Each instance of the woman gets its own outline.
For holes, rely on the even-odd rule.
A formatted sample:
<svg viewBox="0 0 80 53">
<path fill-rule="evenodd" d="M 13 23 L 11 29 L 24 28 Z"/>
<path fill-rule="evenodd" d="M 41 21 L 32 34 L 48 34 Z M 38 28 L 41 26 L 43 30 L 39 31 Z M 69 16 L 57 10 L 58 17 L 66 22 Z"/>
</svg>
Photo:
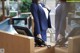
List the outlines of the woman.
<svg viewBox="0 0 80 53">
<path fill-rule="evenodd" d="M 55 24 L 56 34 L 55 38 L 56 42 L 56 44 L 60 44 L 63 45 L 62 39 L 63 41 L 65 39 L 65 35 L 66 23 L 66 17 L 68 13 L 67 7 L 67 3 L 66 0 L 59 0 L 60 2 L 61 3 L 57 4 L 56 9 L 55 20 Z M 58 39 L 58 37 L 59 37 L 59 38 Z"/>
<path fill-rule="evenodd" d="M 46 31 L 49 26 L 50 29 L 51 25 L 49 12 L 51 11 L 47 8 L 46 8 L 44 4 L 40 3 L 40 0 L 32 0 L 31 8 L 31 12 L 33 16 L 34 20 L 34 36 L 36 36 L 43 39 L 45 42 L 47 37 L 46 36 Z"/>
</svg>

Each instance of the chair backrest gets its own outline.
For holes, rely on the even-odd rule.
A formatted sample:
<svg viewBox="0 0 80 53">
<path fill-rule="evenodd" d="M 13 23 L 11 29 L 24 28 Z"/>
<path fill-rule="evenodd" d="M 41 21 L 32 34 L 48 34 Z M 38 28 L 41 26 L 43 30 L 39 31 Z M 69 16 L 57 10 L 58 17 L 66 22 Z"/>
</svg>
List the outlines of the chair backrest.
<svg viewBox="0 0 80 53">
<path fill-rule="evenodd" d="M 14 29 L 20 34 L 21 34 L 33 37 L 33 35 L 27 27 L 18 26 L 14 26 L 13 24 Z"/>
</svg>

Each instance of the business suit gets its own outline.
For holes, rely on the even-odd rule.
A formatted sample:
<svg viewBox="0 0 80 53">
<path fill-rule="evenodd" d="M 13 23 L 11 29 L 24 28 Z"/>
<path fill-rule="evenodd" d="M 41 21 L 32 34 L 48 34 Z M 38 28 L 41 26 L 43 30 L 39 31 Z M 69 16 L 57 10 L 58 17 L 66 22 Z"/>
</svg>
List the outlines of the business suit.
<svg viewBox="0 0 80 53">
<path fill-rule="evenodd" d="M 65 37 L 65 33 L 66 25 L 66 17 L 68 13 L 67 8 L 67 3 L 65 2 L 58 4 L 56 8 L 55 21 L 55 27 L 56 31 L 55 38 L 56 41 L 59 34 L 60 34 L 64 37 Z"/>
<path fill-rule="evenodd" d="M 31 12 L 33 16 L 34 20 L 34 36 L 38 36 L 36 35 L 41 34 L 43 40 L 46 41 L 46 31 L 48 27 L 51 27 L 50 16 L 48 13 L 48 20 L 46 17 L 44 10 L 41 8 L 41 6 L 37 5 L 39 4 L 33 3 L 31 5 Z M 42 6 L 43 7 L 45 7 L 45 5 L 41 4 Z"/>
</svg>

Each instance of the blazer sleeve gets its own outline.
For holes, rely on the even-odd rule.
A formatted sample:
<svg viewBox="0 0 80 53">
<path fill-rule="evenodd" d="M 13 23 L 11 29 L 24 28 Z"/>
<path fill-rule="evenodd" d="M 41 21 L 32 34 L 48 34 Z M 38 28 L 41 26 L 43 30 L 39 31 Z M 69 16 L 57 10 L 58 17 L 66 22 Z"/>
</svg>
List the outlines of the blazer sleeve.
<svg viewBox="0 0 80 53">
<path fill-rule="evenodd" d="M 60 30 L 64 29 L 66 26 L 66 18 L 68 13 L 66 8 L 66 4 L 65 3 L 62 7 L 61 12 L 61 20 L 60 24 L 61 22 L 60 26 Z"/>
<path fill-rule="evenodd" d="M 62 4 L 61 15 L 61 23 L 62 21 L 65 22 L 66 20 L 66 19 L 68 12 L 66 8 L 67 7 L 66 4 L 66 2 L 63 6 Z"/>
<path fill-rule="evenodd" d="M 40 29 L 39 19 L 38 15 L 38 11 L 36 10 L 38 10 L 38 6 L 36 4 L 32 4 L 31 7 L 31 12 L 33 16 L 34 20 L 34 29 L 36 33 L 37 34 L 41 34 Z"/>
</svg>

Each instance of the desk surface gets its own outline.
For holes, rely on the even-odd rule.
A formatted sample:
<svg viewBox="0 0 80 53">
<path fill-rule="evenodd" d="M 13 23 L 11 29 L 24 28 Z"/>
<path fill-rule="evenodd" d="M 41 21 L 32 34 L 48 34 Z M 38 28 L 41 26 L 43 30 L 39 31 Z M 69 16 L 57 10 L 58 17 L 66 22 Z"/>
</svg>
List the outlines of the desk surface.
<svg viewBox="0 0 80 53">
<path fill-rule="evenodd" d="M 8 25 L 10 26 L 6 27 L 5 31 L 10 33 L 11 34 L 18 34 L 15 29 L 14 29 L 12 25 Z"/>
<path fill-rule="evenodd" d="M 12 25 L 6 25 L 2 27 L 4 28 L 2 29 L 0 29 L 1 30 L 5 31 L 11 34 L 18 34 L 15 29 L 14 29 Z"/>
<path fill-rule="evenodd" d="M 2 30 L 10 33 L 11 34 L 18 34 L 11 24 L 10 23 L 10 19 L 9 18 L 1 22 L 0 23 L 0 30 Z"/>
</svg>

